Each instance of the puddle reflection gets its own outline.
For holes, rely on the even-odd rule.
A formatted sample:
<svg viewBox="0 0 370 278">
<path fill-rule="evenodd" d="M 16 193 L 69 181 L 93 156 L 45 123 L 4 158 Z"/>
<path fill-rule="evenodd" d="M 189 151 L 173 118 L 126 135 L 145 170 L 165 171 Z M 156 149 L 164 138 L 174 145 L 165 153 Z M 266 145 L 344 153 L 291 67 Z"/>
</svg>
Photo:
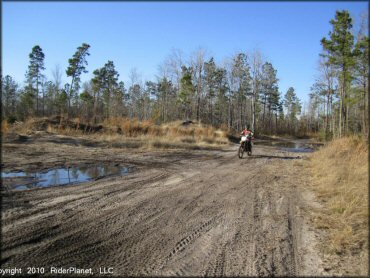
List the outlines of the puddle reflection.
<svg viewBox="0 0 370 278">
<path fill-rule="evenodd" d="M 99 178 L 110 176 L 123 176 L 132 171 L 132 168 L 114 165 L 86 165 L 82 166 L 78 166 L 59 168 L 38 172 L 6 172 L 1 174 L 3 182 L 16 189 L 21 190 L 38 187 L 46 187 L 81 183 Z"/>
<path fill-rule="evenodd" d="M 283 141 L 282 141 L 258 141 L 254 143 L 256 145 L 260 145 L 278 147 L 280 150 L 292 152 L 313 152 L 318 149 L 321 145 L 322 144 L 314 144 L 306 142 Z"/>
</svg>

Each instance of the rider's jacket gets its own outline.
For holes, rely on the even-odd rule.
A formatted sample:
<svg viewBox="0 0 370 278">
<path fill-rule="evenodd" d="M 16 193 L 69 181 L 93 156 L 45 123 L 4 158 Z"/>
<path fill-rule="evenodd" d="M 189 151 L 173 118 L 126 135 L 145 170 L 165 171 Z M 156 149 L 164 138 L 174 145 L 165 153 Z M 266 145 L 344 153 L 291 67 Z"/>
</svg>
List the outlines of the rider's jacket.
<svg viewBox="0 0 370 278">
<path fill-rule="evenodd" d="M 244 136 L 248 135 L 253 136 L 253 132 L 249 130 L 248 130 L 245 128 L 241 133 L 241 135 L 246 135 Z"/>
</svg>

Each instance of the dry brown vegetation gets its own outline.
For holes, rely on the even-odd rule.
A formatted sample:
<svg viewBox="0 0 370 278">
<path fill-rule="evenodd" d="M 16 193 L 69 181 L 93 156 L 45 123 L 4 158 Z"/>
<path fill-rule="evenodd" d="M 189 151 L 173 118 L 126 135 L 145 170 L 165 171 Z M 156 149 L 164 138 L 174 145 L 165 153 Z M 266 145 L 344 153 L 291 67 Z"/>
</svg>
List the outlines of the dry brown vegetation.
<svg viewBox="0 0 370 278">
<path fill-rule="evenodd" d="M 160 125 L 155 124 L 153 121 L 140 121 L 136 119 L 120 118 L 109 118 L 99 125 L 94 126 L 82 123 L 79 118 L 74 119 L 69 121 L 57 119 L 39 118 L 32 118 L 23 123 L 17 124 L 15 131 L 20 134 L 32 134 L 39 131 L 45 131 L 56 134 L 68 136 L 84 136 L 101 141 L 106 141 L 125 144 L 129 147 L 156 148 L 190 148 L 198 146 L 202 146 L 206 147 L 213 146 L 225 145 L 229 143 L 228 137 L 229 135 L 227 131 L 214 128 L 214 127 L 195 122 L 184 124 L 181 120 Z"/>
<path fill-rule="evenodd" d="M 333 141 L 319 151 L 313 154 L 311 158 L 311 166 L 313 177 L 313 187 L 323 204 L 323 210 L 315 218 L 315 224 L 320 228 L 328 231 L 329 241 L 324 243 L 322 247 L 330 253 L 345 254 L 349 255 L 362 254 L 361 257 L 366 257 L 368 246 L 368 143 L 363 139 L 356 136 L 338 139 Z"/>
<path fill-rule="evenodd" d="M 204 125 L 197 123 L 185 125 L 180 121 L 172 122 L 160 125 L 156 125 L 151 121 L 144 121 L 142 122 L 136 119 L 118 118 L 112 118 L 103 122 L 104 132 L 96 134 L 97 139 L 101 140 L 116 141 L 122 140 L 124 138 L 141 142 L 143 147 L 150 148 L 175 148 L 190 147 L 195 145 L 199 146 L 220 145 L 228 144 L 227 132 L 216 129 L 211 126 Z"/>
<path fill-rule="evenodd" d="M 9 129 L 9 125 L 7 121 L 8 120 L 3 120 L 1 124 L 1 132 L 2 136 L 5 136 L 7 133 Z"/>
</svg>

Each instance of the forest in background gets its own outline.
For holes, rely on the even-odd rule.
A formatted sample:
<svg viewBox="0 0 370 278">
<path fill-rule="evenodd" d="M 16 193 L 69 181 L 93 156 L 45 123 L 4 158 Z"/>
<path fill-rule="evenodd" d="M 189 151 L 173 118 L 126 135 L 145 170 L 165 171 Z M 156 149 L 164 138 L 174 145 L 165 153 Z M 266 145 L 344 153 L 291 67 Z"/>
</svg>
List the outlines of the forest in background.
<svg viewBox="0 0 370 278">
<path fill-rule="evenodd" d="M 85 123 L 98 124 L 107 119 L 121 117 L 143 121 L 150 120 L 158 124 L 179 120 L 187 121 L 191 120 L 218 127 L 239 131 L 249 124 L 256 134 L 287 134 L 301 136 L 319 133 L 323 139 L 329 140 L 351 134 L 362 134 L 368 137 L 368 91 L 369 69 L 369 41 L 366 18 L 363 21 L 360 30 L 355 34 L 353 30 L 353 20 L 348 11 L 337 11 L 334 19 L 330 21 L 332 28 L 321 41 L 322 48 L 316 81 L 312 85 L 308 105 L 303 105 L 292 86 L 284 93 L 279 88 L 278 71 L 271 62 L 264 59 L 260 51 L 237 53 L 221 64 L 217 64 L 214 58 L 208 56 L 206 51 L 200 48 L 185 60 L 181 51 L 173 51 L 159 67 L 159 73 L 155 80 L 143 81 L 135 69 L 130 72 L 128 85 L 121 81 L 113 61 L 108 61 L 100 68 L 94 70 L 92 79 L 82 84 L 81 76 L 87 73 L 88 60 L 90 45 L 84 42 L 68 61 L 68 67 L 65 71 L 69 81 L 65 84 L 61 83 L 62 69 L 55 67 L 52 79 L 48 80 L 44 73 L 45 69 L 44 62 L 46 56 L 39 44 L 33 47 L 29 56 L 29 64 L 23 87 L 8 75 L 2 78 L 2 118 L 8 122 L 23 121 L 32 117 L 45 117 L 60 116 L 65 119 L 76 118 Z"/>
</svg>

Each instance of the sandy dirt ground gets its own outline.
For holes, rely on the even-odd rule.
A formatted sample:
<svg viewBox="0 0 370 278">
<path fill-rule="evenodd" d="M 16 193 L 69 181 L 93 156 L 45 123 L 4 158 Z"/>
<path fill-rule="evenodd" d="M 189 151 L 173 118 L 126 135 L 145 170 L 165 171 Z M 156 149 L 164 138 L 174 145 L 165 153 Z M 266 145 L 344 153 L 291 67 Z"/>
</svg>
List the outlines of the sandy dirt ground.
<svg viewBox="0 0 370 278">
<path fill-rule="evenodd" d="M 100 267 L 113 268 L 113 275 L 158 276 L 260 276 L 270 275 L 291 276 L 323 275 L 322 262 L 316 249 L 317 235 L 309 221 L 308 213 L 315 204 L 314 197 L 306 188 L 308 177 L 302 166 L 308 154 L 283 151 L 273 147 L 255 145 L 253 155 L 242 159 L 237 158 L 237 145 L 229 146 L 219 150 L 149 151 L 117 148 L 106 145 L 100 145 L 86 140 L 53 135 L 49 135 L 22 142 L 10 142 L 3 144 L 3 170 L 37 170 L 68 165 L 112 162 L 133 167 L 134 171 L 125 176 L 113 176 L 77 185 L 17 191 L 3 191 L 1 263 L 3 267 L 67 267 L 92 268 L 95 274 Z"/>
</svg>

